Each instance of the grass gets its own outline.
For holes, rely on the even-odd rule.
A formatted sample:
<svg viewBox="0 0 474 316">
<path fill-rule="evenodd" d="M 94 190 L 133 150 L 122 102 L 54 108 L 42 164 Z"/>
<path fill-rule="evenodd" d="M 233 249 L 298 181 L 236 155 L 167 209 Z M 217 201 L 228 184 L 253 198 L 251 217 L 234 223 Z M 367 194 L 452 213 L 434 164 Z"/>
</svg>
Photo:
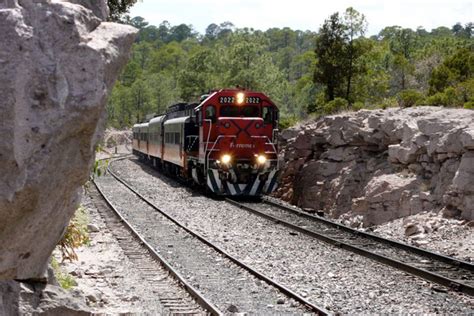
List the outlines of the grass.
<svg viewBox="0 0 474 316">
<path fill-rule="evenodd" d="M 71 220 L 61 241 L 57 244 L 62 256 L 62 260 L 71 260 L 69 261 L 77 260 L 77 256 L 74 249 L 79 247 L 83 245 L 87 245 L 90 243 L 89 234 L 87 227 L 89 221 L 87 211 L 82 205 L 76 211 L 75 216 Z"/>
<path fill-rule="evenodd" d="M 84 245 L 89 245 L 90 241 L 87 227 L 89 222 L 89 216 L 86 208 L 82 206 L 79 206 L 69 224 L 63 237 L 57 246 L 58 250 L 60 251 L 63 263 L 66 260 L 72 261 L 78 259 L 74 249 Z M 74 277 L 62 270 L 57 259 L 53 256 L 51 259 L 51 265 L 60 286 L 65 289 L 70 289 L 77 285 Z"/>
<path fill-rule="evenodd" d="M 51 261 L 51 265 L 53 269 L 54 273 L 59 284 L 62 288 L 67 290 L 73 288 L 71 287 L 77 286 L 77 283 L 73 277 L 69 274 L 64 272 L 61 268 L 56 258 L 52 257 Z"/>
</svg>

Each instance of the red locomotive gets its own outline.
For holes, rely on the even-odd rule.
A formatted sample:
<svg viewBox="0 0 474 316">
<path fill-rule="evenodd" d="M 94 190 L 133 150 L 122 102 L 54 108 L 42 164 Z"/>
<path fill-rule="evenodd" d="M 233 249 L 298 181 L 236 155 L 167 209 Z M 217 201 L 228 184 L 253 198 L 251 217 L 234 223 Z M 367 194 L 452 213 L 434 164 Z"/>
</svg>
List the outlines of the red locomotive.
<svg viewBox="0 0 474 316">
<path fill-rule="evenodd" d="M 277 152 L 278 110 L 274 103 L 262 93 L 235 89 L 224 89 L 205 96 L 200 104 L 190 104 L 182 103 L 171 106 L 165 114 L 154 118 L 150 122 L 133 125 L 133 153 L 170 173 L 189 179 L 193 179 L 199 185 L 206 186 L 213 192 L 220 195 L 243 196 L 256 196 L 272 192 L 276 186 L 278 166 Z"/>
</svg>

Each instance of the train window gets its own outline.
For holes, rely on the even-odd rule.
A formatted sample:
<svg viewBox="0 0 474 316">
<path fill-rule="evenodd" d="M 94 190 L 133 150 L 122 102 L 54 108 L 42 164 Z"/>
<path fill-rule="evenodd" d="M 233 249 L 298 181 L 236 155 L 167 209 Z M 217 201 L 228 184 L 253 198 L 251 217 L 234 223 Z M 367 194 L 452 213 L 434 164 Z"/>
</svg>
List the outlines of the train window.
<svg viewBox="0 0 474 316">
<path fill-rule="evenodd" d="M 208 105 L 206 108 L 206 119 L 211 119 L 212 122 L 215 122 L 216 118 L 216 110 L 214 106 L 212 105 Z"/>
<path fill-rule="evenodd" d="M 260 114 L 259 107 L 255 106 L 245 106 L 241 108 L 241 115 L 245 117 L 259 117 Z"/>
<path fill-rule="evenodd" d="M 242 107 L 234 106 L 222 106 L 220 112 L 220 116 L 223 117 L 259 117 L 260 115 L 259 107 L 255 106 L 246 106 Z"/>
<path fill-rule="evenodd" d="M 221 106 L 220 112 L 220 116 L 223 117 L 236 117 L 240 116 L 240 108 L 236 106 Z"/>
<path fill-rule="evenodd" d="M 175 144 L 179 144 L 180 142 L 180 133 L 174 133 L 174 142 Z"/>
<path fill-rule="evenodd" d="M 262 114 L 263 120 L 264 118 L 264 123 L 269 124 L 270 124 L 273 122 L 274 112 L 274 108 L 272 107 L 263 107 Z"/>
</svg>

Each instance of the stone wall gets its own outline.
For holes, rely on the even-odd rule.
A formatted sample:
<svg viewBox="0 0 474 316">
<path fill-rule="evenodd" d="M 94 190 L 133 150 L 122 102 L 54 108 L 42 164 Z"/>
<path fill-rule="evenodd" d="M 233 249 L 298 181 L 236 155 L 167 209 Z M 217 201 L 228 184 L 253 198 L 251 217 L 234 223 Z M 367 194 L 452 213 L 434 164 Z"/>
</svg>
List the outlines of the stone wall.
<svg viewBox="0 0 474 316">
<path fill-rule="evenodd" d="M 0 0 L 0 145 L 0 279 L 30 279 L 41 278 L 51 252 L 61 237 L 78 203 L 78 191 L 88 178 L 89 171 L 94 159 L 94 148 L 103 133 L 106 100 L 114 82 L 127 60 L 136 32 L 133 27 L 104 22 L 107 12 L 107 1 L 11 0 Z"/>
<path fill-rule="evenodd" d="M 365 226 L 383 223 L 393 219 L 424 211 L 441 210 L 447 215 L 474 220 L 474 111 L 461 109 L 446 109 L 439 107 L 419 107 L 415 108 L 362 111 L 324 117 L 309 123 L 283 131 L 281 137 L 283 167 L 280 186 L 275 195 L 298 206 L 316 211 L 322 210 L 331 217 L 361 218 Z"/>
</svg>

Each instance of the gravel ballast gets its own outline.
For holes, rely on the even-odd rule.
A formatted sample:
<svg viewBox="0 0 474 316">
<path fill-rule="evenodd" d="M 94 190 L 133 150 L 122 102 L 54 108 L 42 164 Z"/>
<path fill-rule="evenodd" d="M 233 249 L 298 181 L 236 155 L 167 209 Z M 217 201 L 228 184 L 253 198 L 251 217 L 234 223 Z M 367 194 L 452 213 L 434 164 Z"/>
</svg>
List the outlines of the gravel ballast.
<svg viewBox="0 0 474 316">
<path fill-rule="evenodd" d="M 61 265 L 63 269 L 71 274 L 77 284 L 73 290 L 84 294 L 87 304 L 93 313 L 101 315 L 154 314 L 162 314 L 164 310 L 157 297 L 161 291 L 148 282 L 144 282 L 143 276 L 138 272 L 136 267 L 126 255 L 113 234 L 109 229 L 89 196 L 85 195 L 82 200 L 82 204 L 87 210 L 89 218 L 90 243 L 77 249 L 78 261 L 65 262 Z"/>
<path fill-rule="evenodd" d="M 310 312 L 298 303 L 282 294 L 279 290 L 256 278 L 221 255 L 173 223 L 141 200 L 111 176 L 102 176 L 95 181 L 115 206 L 137 231 L 183 276 L 211 302 L 224 312 L 243 312 L 251 314 L 304 314 Z"/>
<path fill-rule="evenodd" d="M 165 211 L 178 218 L 191 228 L 197 231 L 263 273 L 277 280 L 313 302 L 330 310 L 345 313 L 377 313 L 381 312 L 400 313 L 416 312 L 423 313 L 473 313 L 473 300 L 467 296 L 452 292 L 438 286 L 362 257 L 349 253 L 272 223 L 219 200 L 212 199 L 183 186 L 159 173 L 148 166 L 133 159 L 114 162 L 112 168 L 143 194 L 150 198 Z"/>
</svg>

